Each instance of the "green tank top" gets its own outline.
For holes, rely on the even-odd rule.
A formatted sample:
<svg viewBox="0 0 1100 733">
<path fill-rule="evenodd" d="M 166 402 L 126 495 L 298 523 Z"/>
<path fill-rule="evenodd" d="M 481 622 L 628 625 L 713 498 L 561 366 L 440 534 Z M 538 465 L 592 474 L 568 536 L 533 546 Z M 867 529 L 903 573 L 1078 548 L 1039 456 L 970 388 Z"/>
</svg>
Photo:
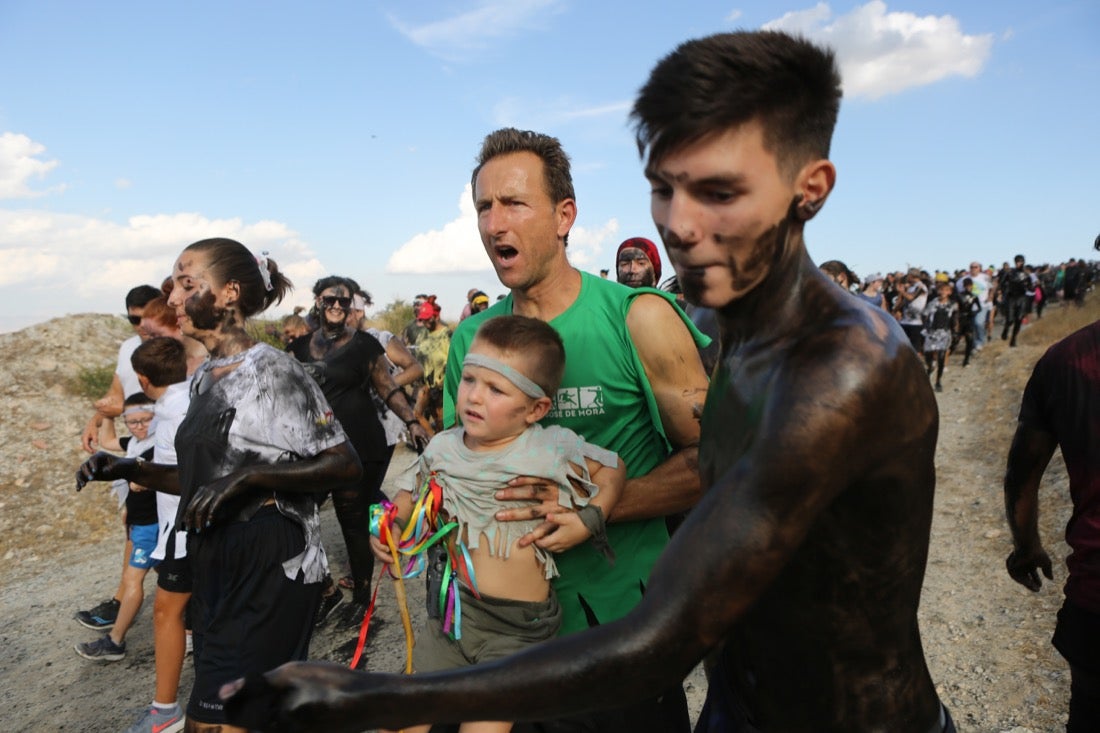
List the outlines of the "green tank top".
<svg viewBox="0 0 1100 733">
<path fill-rule="evenodd" d="M 569 428 L 593 444 L 616 452 L 626 464 L 629 478 L 645 475 L 673 452 L 664 432 L 655 398 L 627 329 L 626 314 L 634 298 L 643 293 L 656 293 L 676 306 L 672 295 L 650 288 L 633 289 L 582 272 L 581 291 L 571 307 L 550 322 L 562 337 L 566 352 L 566 370 L 550 412 L 542 422 Z M 553 583 L 563 610 L 562 634 L 624 617 L 638 602 L 653 565 L 669 539 L 663 518 L 608 524 L 608 537 L 617 557 L 614 567 L 587 542 L 557 556 L 560 575 Z M 462 361 L 482 320 L 512 313 L 513 300 L 511 295 L 487 310 L 463 321 L 454 332 L 446 369 L 443 422 L 448 426 L 455 424 L 455 403 Z M 700 346 L 708 341 L 677 307 L 678 312 Z"/>
</svg>

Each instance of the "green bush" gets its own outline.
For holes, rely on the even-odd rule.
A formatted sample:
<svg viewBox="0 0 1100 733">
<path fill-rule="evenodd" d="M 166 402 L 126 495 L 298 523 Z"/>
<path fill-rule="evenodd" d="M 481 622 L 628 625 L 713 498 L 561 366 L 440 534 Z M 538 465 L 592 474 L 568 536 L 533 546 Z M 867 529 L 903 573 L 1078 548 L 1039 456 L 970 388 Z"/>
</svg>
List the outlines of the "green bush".
<svg viewBox="0 0 1100 733">
<path fill-rule="evenodd" d="M 368 319 L 372 325 L 380 330 L 387 331 L 396 335 L 402 334 L 405 327 L 415 319 L 412 304 L 400 299 L 396 299 L 384 307 L 372 317 Z"/>
<path fill-rule="evenodd" d="M 275 320 L 254 319 L 247 322 L 246 326 L 246 330 L 251 337 L 259 342 L 265 342 L 279 350 L 283 350 L 285 346 L 281 339 L 282 330 L 281 321 Z"/>
<path fill-rule="evenodd" d="M 71 381 L 69 387 L 73 394 L 91 399 L 98 399 L 108 392 L 114 377 L 114 364 L 108 364 L 103 366 L 93 367 L 82 367 Z"/>
</svg>

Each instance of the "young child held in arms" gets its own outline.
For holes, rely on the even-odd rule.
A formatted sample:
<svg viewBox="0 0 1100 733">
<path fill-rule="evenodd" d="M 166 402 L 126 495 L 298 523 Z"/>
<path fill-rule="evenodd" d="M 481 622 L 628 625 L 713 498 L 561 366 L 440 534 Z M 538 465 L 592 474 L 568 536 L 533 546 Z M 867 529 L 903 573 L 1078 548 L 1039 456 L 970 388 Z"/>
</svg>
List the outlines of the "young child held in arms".
<svg viewBox="0 0 1100 733">
<path fill-rule="evenodd" d="M 117 481 L 114 488 L 124 506 L 124 521 L 126 528 L 125 558 L 119 586 L 111 602 L 118 610 L 113 622 L 106 623 L 92 611 L 77 613 L 76 618 L 82 625 L 104 631 L 104 635 L 94 641 L 75 645 L 76 652 L 82 657 L 97 661 L 118 661 L 125 657 L 125 636 L 144 601 L 144 580 L 150 568 L 158 563 L 150 557 L 159 539 L 155 492 L 125 481 Z M 113 419 L 106 419 L 100 425 L 98 439 L 102 449 L 125 453 L 127 457 L 152 459 L 154 441 L 150 430 L 154 417 L 153 400 L 140 392 L 126 398 L 122 418 L 131 435 L 119 438 L 116 433 Z"/>
<path fill-rule="evenodd" d="M 606 544 L 604 521 L 621 492 L 627 471 L 615 453 L 592 445 L 568 429 L 537 424 L 548 413 L 565 368 L 565 352 L 559 334 L 545 322 L 520 316 L 490 318 L 480 327 L 465 358 L 457 398 L 457 413 L 463 424 L 434 436 L 420 459 L 420 482 L 433 481 L 442 491 L 442 509 L 432 532 L 452 521 L 458 525 L 448 537 L 452 558 L 468 558 L 466 570 L 475 587 L 456 584 L 461 618 L 453 629 L 446 611 L 431 619 L 418 635 L 412 658 L 416 673 L 460 667 L 503 657 L 556 636 L 562 614 L 549 580 L 558 573 L 551 553 L 589 539 Z M 560 488 L 561 511 L 545 518 L 557 528 L 532 544 L 519 541 L 540 524 L 540 520 L 497 522 L 495 512 L 511 506 L 528 506 L 526 502 L 500 502 L 493 495 L 518 475 L 552 479 Z M 462 724 L 461 733 L 508 733 L 511 722 L 480 722 Z M 404 526 L 413 514 L 412 492 L 400 491 L 395 498 L 398 526 Z M 389 549 L 376 537 L 371 539 L 378 559 L 392 563 Z M 405 729 L 421 733 L 430 727 Z"/>
</svg>

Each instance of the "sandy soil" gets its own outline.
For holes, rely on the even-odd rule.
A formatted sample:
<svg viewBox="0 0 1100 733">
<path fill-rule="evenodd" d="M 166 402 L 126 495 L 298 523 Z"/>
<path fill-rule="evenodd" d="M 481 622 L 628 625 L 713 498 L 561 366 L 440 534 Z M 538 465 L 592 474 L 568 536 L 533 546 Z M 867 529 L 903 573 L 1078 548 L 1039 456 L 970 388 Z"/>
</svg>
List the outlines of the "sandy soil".
<svg viewBox="0 0 1100 733">
<path fill-rule="evenodd" d="M 96 664 L 77 657 L 72 645 L 96 636 L 72 620 L 72 613 L 112 595 L 119 575 L 122 533 L 107 486 L 96 483 L 77 495 L 71 476 L 83 457 L 77 438 L 90 411 L 88 399 L 73 397 L 66 385 L 81 366 L 113 363 L 117 345 L 129 332 L 122 318 L 86 315 L 52 321 L 0 337 L 3 420 L 0 424 L 0 619 L 0 685 L 9 701 L 0 711 L 0 731 L 121 731 L 152 698 L 153 680 L 151 616 L 152 579 L 147 581 L 148 600 L 127 638 L 127 658 L 114 664 Z M 1034 363 L 1050 343 L 1100 316 L 1100 298 L 1093 297 L 1084 310 L 1054 307 L 1022 333 L 1018 349 L 995 340 L 964 370 L 958 358 L 949 365 L 940 399 L 941 419 L 936 510 L 920 617 L 928 660 L 939 690 L 961 730 L 996 733 L 1038 733 L 1063 729 L 1068 700 L 1069 670 L 1049 644 L 1065 578 L 1063 529 L 1070 512 L 1065 468 L 1057 456 L 1047 473 L 1042 492 L 1042 534 L 1055 563 L 1055 581 L 1033 595 L 1011 581 L 1003 569 L 1010 542 L 1004 519 L 1000 485 L 1022 389 Z M 369 669 L 401 671 L 405 640 L 389 583 L 381 591 L 367 651 Z M 311 657 L 346 662 L 351 659 L 358 625 L 339 613 L 315 635 Z M 325 540 L 336 569 L 342 567 L 344 550 L 330 509 L 324 514 Z M 686 682 L 694 709 L 700 705 L 706 682 L 698 672 Z M 412 609 L 422 608 L 419 583 L 409 583 Z M 185 664 L 181 695 L 189 692 L 192 671 Z"/>
</svg>

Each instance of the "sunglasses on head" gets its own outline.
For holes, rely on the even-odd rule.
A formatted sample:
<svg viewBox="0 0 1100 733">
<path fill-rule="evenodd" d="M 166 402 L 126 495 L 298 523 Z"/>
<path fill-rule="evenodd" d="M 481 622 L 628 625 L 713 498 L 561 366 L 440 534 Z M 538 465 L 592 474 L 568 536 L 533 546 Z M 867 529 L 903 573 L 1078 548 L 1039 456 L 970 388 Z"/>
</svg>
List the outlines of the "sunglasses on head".
<svg viewBox="0 0 1100 733">
<path fill-rule="evenodd" d="M 351 298 L 342 296 L 321 296 L 322 307 L 326 309 L 331 309 L 337 306 L 346 311 L 349 310 L 351 303 Z"/>
<path fill-rule="evenodd" d="M 128 314 L 126 317 L 131 325 L 137 326 L 141 323 L 142 317 Z"/>
</svg>

